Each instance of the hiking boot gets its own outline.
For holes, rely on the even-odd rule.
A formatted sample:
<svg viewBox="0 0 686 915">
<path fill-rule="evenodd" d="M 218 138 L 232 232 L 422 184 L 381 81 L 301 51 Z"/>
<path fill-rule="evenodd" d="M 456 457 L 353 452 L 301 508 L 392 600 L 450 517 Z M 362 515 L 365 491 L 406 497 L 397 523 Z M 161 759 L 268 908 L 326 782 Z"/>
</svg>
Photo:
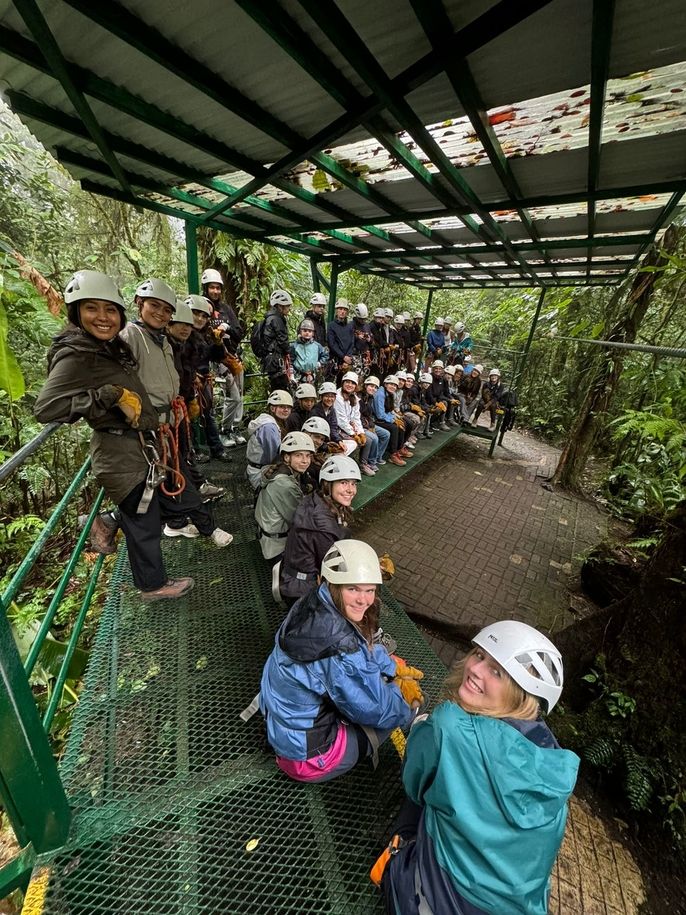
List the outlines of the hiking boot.
<svg viewBox="0 0 686 915">
<path fill-rule="evenodd" d="M 202 464 L 210 462 L 210 457 L 207 453 L 203 452 L 196 452 L 195 457 L 195 462 L 198 464 Z"/>
<path fill-rule="evenodd" d="M 199 494 L 203 497 L 203 501 L 207 501 L 221 497 L 225 494 L 225 488 L 216 485 L 206 480 L 199 488 Z"/>
<path fill-rule="evenodd" d="M 222 548 L 231 544 L 233 540 L 233 535 L 219 528 L 215 528 L 211 535 L 210 535 L 213 542 L 218 548 Z"/>
<path fill-rule="evenodd" d="M 110 515 L 105 516 L 99 514 L 95 516 L 90 532 L 90 546 L 93 551 L 105 555 L 109 555 L 117 552 L 116 536 L 119 526 L 115 520 Z"/>
<path fill-rule="evenodd" d="M 370 476 L 374 475 L 375 470 L 367 464 L 361 463 L 360 466 L 361 472 L 366 475 Z"/>
<path fill-rule="evenodd" d="M 407 459 L 413 458 L 414 454 L 407 447 L 403 447 L 398 453 L 402 458 Z"/>
<path fill-rule="evenodd" d="M 373 635 L 373 645 L 383 645 L 386 649 L 389 655 L 394 653 L 397 649 L 397 641 L 389 634 L 384 632 L 383 628 L 379 628 Z"/>
<path fill-rule="evenodd" d="M 445 420 L 439 424 L 438 429 L 441 431 L 449 431 L 450 428 Z"/>
<path fill-rule="evenodd" d="M 190 539 L 194 539 L 199 537 L 200 533 L 197 527 L 193 523 L 189 523 L 181 528 L 172 528 L 169 524 L 165 524 L 164 529 L 164 534 L 170 538 L 179 537 L 184 537 Z"/>
<path fill-rule="evenodd" d="M 398 466 L 406 466 L 406 461 L 402 459 L 400 451 L 395 453 L 391 454 L 389 458 L 389 462 L 394 464 Z"/>
<path fill-rule="evenodd" d="M 489 431 L 493 432 L 496 428 L 496 423 L 494 422 L 489 425 Z"/>
<path fill-rule="evenodd" d="M 146 602 L 151 602 L 166 599 L 175 599 L 183 596 L 192 590 L 194 586 L 194 578 L 186 577 L 178 579 L 169 579 L 164 585 L 157 589 L 149 591 L 139 591 L 140 598 Z"/>
<path fill-rule="evenodd" d="M 236 445 L 236 441 L 234 436 L 232 432 L 220 434 L 220 439 L 225 448 L 228 449 L 234 448 Z"/>
<path fill-rule="evenodd" d="M 223 450 L 220 452 L 216 452 L 211 454 L 211 460 L 226 462 L 231 462 L 231 457 L 229 453 Z"/>
<path fill-rule="evenodd" d="M 387 461 L 383 459 L 379 459 L 378 461 L 377 459 L 377 465 L 381 466 L 386 464 L 387 462 Z"/>
</svg>

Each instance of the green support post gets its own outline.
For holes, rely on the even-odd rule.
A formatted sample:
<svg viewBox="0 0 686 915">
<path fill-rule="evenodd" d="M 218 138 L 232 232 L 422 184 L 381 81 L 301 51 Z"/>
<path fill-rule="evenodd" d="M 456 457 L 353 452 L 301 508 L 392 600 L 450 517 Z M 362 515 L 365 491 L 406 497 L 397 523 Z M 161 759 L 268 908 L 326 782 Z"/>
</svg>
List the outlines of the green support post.
<svg viewBox="0 0 686 915">
<path fill-rule="evenodd" d="M 185 232 L 188 291 L 192 294 L 199 294 L 200 290 L 199 281 L 198 261 L 197 238 L 196 232 L 197 230 L 196 224 L 186 220 L 184 224 Z"/>
<path fill-rule="evenodd" d="M 310 268 L 312 281 L 313 291 L 315 293 L 320 291 L 320 276 L 317 265 L 316 261 L 310 258 Z"/>
<path fill-rule="evenodd" d="M 337 286 L 339 270 L 338 266 L 334 262 L 331 267 L 331 276 L 329 292 L 329 300 L 327 314 L 327 321 L 329 322 L 334 319 L 334 310 L 337 294 Z"/>
<path fill-rule="evenodd" d="M 422 336 L 423 340 L 417 364 L 417 377 L 421 370 L 426 350 L 426 339 L 428 328 L 428 324 L 434 290 L 430 289 L 428 294 L 422 330 Z"/>
<path fill-rule="evenodd" d="M 0 605 L 0 720 L 2 724 L 2 739 L 0 743 L 0 796 L 20 846 L 31 844 L 38 854 L 57 848 L 65 843 L 71 823 L 71 811 L 48 740 L 42 725 L 31 689 L 16 647 L 4 605 Z"/>
<path fill-rule="evenodd" d="M 541 290 L 527 340 L 518 365 L 517 371 L 513 383 L 513 388 L 517 390 L 522 378 L 538 321 L 544 301 L 546 292 L 546 287 L 542 287 Z"/>
</svg>

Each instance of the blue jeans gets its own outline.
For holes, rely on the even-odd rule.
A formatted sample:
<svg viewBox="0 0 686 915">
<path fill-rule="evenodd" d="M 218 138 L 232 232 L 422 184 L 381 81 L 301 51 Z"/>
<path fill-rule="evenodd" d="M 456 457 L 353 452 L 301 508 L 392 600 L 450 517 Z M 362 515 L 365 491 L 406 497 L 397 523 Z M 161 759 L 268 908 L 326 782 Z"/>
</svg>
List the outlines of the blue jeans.
<svg viewBox="0 0 686 915">
<path fill-rule="evenodd" d="M 375 464 L 378 459 L 379 447 L 379 439 L 375 431 L 365 430 L 366 442 L 361 452 L 360 461 L 363 464 Z"/>
<path fill-rule="evenodd" d="M 370 439 L 375 443 L 376 447 L 371 450 L 365 459 L 366 445 L 362 455 L 362 461 L 373 465 L 382 459 L 388 445 L 390 438 L 390 431 L 377 425 L 373 432 L 366 430 L 365 433 L 369 444 Z"/>
</svg>

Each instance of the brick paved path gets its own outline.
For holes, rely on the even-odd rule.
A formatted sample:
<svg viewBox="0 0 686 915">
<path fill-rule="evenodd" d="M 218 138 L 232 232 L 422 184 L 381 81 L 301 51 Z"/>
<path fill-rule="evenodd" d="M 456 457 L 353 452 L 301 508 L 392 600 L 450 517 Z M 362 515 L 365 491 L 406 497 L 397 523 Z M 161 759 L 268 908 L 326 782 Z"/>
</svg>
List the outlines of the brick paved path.
<svg viewBox="0 0 686 915">
<path fill-rule="evenodd" d="M 559 451 L 517 433 L 509 433 L 493 460 L 488 460 L 486 443 L 463 435 L 356 518 L 354 535 L 371 543 L 380 552 L 389 551 L 397 567 L 391 589 L 409 612 L 417 612 L 440 623 L 484 625 L 497 619 L 514 618 L 555 630 L 574 620 L 569 610 L 568 586 L 575 583 L 582 553 L 604 537 L 608 519 L 589 502 L 544 489 L 541 485 L 554 470 Z M 573 796 L 565 838 L 552 875 L 551 915 L 637 915 L 646 894 L 638 865 L 609 824 L 593 812 L 586 801 Z M 448 667 L 462 653 L 458 645 L 425 628 L 425 636 Z"/>
<path fill-rule="evenodd" d="M 580 555 L 604 536 L 607 519 L 591 503 L 544 489 L 541 484 L 553 471 L 559 452 L 516 433 L 506 435 L 507 449 L 496 448 L 496 457 L 489 461 L 485 441 L 463 435 L 361 514 L 355 525 L 355 535 L 370 542 L 380 552 L 389 551 L 397 568 L 392 590 L 407 608 L 439 622 L 482 625 L 504 618 L 516 618 L 554 631 L 573 620 L 568 608 L 568 585 L 578 572 Z"/>
</svg>

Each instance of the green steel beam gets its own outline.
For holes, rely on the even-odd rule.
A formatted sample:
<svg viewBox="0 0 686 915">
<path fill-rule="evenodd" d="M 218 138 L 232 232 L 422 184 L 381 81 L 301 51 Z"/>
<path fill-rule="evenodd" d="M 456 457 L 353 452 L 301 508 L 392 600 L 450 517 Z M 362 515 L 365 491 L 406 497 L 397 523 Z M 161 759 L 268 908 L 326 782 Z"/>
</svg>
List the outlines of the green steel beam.
<svg viewBox="0 0 686 915">
<path fill-rule="evenodd" d="M 649 246 L 653 243 L 660 228 L 666 224 L 679 205 L 683 196 L 683 192 L 673 194 L 660 213 L 651 230 L 645 238 L 632 260 L 627 265 L 622 279 L 625 279 L 641 258 Z M 597 245 L 598 238 L 594 241 Z"/>
<path fill-rule="evenodd" d="M 495 172 L 509 196 L 512 208 L 516 210 L 532 241 L 540 241 L 537 230 L 526 208 L 521 205 L 522 193 L 489 119 L 488 113 L 465 56 L 453 55 L 446 66 L 446 74 Z M 441 0 L 411 0 L 414 11 L 434 49 L 440 54 L 451 24 Z"/>
<path fill-rule="evenodd" d="M 439 74 L 458 43 L 467 49 L 467 53 L 473 53 L 529 16 L 533 10 L 522 4 L 513 4 L 508 0 L 501 0 L 455 34 L 455 45 L 448 44 L 445 59 L 431 52 L 418 60 L 391 81 L 395 93 L 405 96 Z M 371 95 L 356 105 L 348 106 L 341 104 L 346 113 L 324 128 L 311 138 L 307 147 L 295 150 L 268 168 L 267 182 L 272 182 L 273 178 L 307 158 L 313 153 L 332 145 L 335 140 L 366 119 L 379 113 L 385 106 L 380 99 Z M 279 29 L 274 30 L 270 16 L 275 4 L 250 0 L 237 0 L 238 5 L 281 45 Z M 230 207 L 242 199 L 241 195 L 254 193 L 266 183 L 257 177 L 227 202 Z M 296 47 L 294 59 L 309 73 L 310 53 L 314 46 L 309 36 L 303 54 Z"/>
<path fill-rule="evenodd" d="M 327 312 L 327 322 L 333 321 L 335 304 L 337 297 L 337 286 L 338 282 L 339 268 L 337 263 L 333 263 L 331 269 L 331 277 L 329 287 L 329 298 Z"/>
<path fill-rule="evenodd" d="M 14 5 L 24 21 L 29 31 L 34 37 L 50 73 L 59 81 L 66 95 L 81 119 L 91 138 L 98 148 L 124 193 L 133 199 L 133 192 L 115 155 L 107 143 L 102 130 L 80 87 L 80 83 L 74 76 L 72 68 L 65 59 L 44 17 L 35 0 L 14 0 Z"/>
<path fill-rule="evenodd" d="M 61 846 L 66 841 L 71 820 L 71 813 L 47 736 L 43 729 L 33 694 L 19 656 L 6 613 L 7 605 L 3 602 L 0 606 L 0 720 L 2 724 L 2 738 L 0 742 L 0 798 L 20 846 L 32 845 L 36 852 L 42 853 Z"/>
<path fill-rule="evenodd" d="M 591 63 L 591 91 L 589 121 L 588 164 L 587 189 L 589 196 L 587 210 L 587 232 L 589 239 L 593 238 L 595 231 L 596 211 L 594 194 L 597 187 L 600 165 L 603 123 L 606 88 L 609 71 L 610 53 L 614 18 L 615 0 L 593 0 Z M 593 251 L 589 248 L 588 256 L 589 262 Z"/>
<path fill-rule="evenodd" d="M 186 250 L 186 259 L 187 287 L 190 294 L 199 294 L 200 290 L 198 261 L 197 234 L 197 225 L 185 219 L 184 227 Z"/>
</svg>

